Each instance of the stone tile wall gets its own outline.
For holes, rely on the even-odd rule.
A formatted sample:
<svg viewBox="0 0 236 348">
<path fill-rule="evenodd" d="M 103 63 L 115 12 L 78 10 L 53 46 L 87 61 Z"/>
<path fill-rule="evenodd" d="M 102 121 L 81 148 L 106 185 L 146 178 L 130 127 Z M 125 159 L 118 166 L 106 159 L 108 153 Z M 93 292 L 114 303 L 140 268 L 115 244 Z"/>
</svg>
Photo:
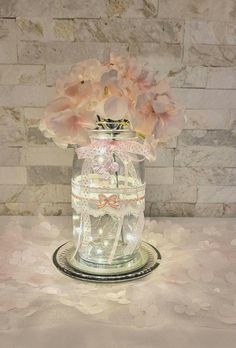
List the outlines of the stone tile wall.
<svg viewBox="0 0 236 348">
<path fill-rule="evenodd" d="M 45 105 L 53 96 L 55 79 L 69 69 L 70 65 L 82 59 L 102 56 L 104 49 L 110 47 L 117 52 L 129 52 L 138 56 L 143 61 L 148 61 L 159 69 L 161 75 L 168 74 L 176 96 L 187 108 L 187 120 L 185 128 L 181 135 L 164 146 L 160 146 L 157 151 L 157 161 L 146 164 L 147 195 L 146 214 L 156 216 L 236 216 L 236 210 L 236 2 L 232 0 L 63 0 L 0 0 L 0 206 L 0 214 L 31 214 L 66 215 L 71 213 L 70 202 L 70 178 L 73 149 L 61 150 L 50 141 L 42 136 L 37 127 Z"/>
</svg>

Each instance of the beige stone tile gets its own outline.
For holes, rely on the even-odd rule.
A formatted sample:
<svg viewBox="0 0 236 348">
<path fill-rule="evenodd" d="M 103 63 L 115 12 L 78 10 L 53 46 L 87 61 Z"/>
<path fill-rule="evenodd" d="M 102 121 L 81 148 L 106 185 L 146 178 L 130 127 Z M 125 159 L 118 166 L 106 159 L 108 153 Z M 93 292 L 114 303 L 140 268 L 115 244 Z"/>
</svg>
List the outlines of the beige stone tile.
<svg viewBox="0 0 236 348">
<path fill-rule="evenodd" d="M 35 203 L 29 203 L 25 202 L 27 203 L 5 203 L 0 204 L 0 215 L 14 216 L 18 215 L 25 216 L 34 215 L 38 216 L 40 214 L 46 216 L 67 216 L 72 215 L 72 211 L 71 204 L 69 203 L 39 203 L 41 204 Z"/>
<path fill-rule="evenodd" d="M 26 168 L 22 167 L 16 167 L 12 166 L 10 167 L 0 167 L 0 183 L 1 185 L 6 184 L 6 185 L 13 184 L 26 184 L 27 182 L 27 175 Z"/>
<path fill-rule="evenodd" d="M 236 68 L 234 67 L 214 67 L 216 68 L 213 67 L 209 68 L 207 84 L 206 88 L 231 89 L 236 89 Z"/>
<path fill-rule="evenodd" d="M 15 215 L 25 216 L 34 215 L 35 211 L 37 211 L 37 206 L 35 203 L 34 205 L 31 203 L 0 203 L 0 215 L 5 216 L 17 216 Z"/>
<path fill-rule="evenodd" d="M 43 184 L 67 184 L 69 185 L 71 181 L 71 168 L 69 167 L 57 166 L 32 166 L 27 168 L 27 180 L 28 184 L 36 184 L 34 185 Z"/>
<path fill-rule="evenodd" d="M 0 105 L 4 107 L 22 107 L 27 106 L 32 107 L 45 107 L 48 101 L 54 97 L 55 93 L 54 89 L 50 87 L 38 86 L 0 86 Z"/>
<path fill-rule="evenodd" d="M 136 18 L 140 18 L 144 17 L 148 18 L 150 17 L 154 17 L 158 14 L 157 13 L 158 4 L 156 0 L 138 0 L 131 2 L 132 1 L 122 0 L 118 1 L 114 0 L 105 0 L 105 11 L 101 17 L 105 16 L 109 17 L 113 17 Z"/>
<path fill-rule="evenodd" d="M 227 203 L 229 204 L 224 204 L 224 208 L 223 215 L 225 217 L 236 217 L 236 203 Z"/>
<path fill-rule="evenodd" d="M 236 45 L 224 45 L 194 44 L 189 47 L 185 47 L 186 54 L 185 55 L 185 64 L 192 66 L 197 65 L 223 67 L 231 67 L 235 66 L 236 60 Z"/>
<path fill-rule="evenodd" d="M 103 58 L 104 50 L 110 47 L 112 51 L 121 53 L 127 53 L 127 44 L 99 43 L 91 43 L 88 45 L 87 43 L 69 42 L 49 42 L 27 41 L 22 41 L 18 43 L 18 48 L 19 62 L 24 64 L 50 64 L 70 64 L 77 63 L 78 61 L 90 58 L 96 58 L 100 59 Z"/>
<path fill-rule="evenodd" d="M 27 185 L 27 186 L 24 192 L 22 192 L 18 199 L 22 202 L 26 202 L 30 201 L 35 202 L 40 202 L 45 203 L 43 202 L 67 203 L 71 201 L 71 189 L 70 185 L 55 185 L 51 184 L 53 185 Z"/>
<path fill-rule="evenodd" d="M 15 185 L 10 185 L 0 184 L 0 203 L 10 202 L 14 202 L 18 199 L 17 198 L 21 193 L 24 189 L 25 185 L 19 185 L 13 184 Z"/>
<path fill-rule="evenodd" d="M 19 108 L 14 108 L 12 107 L 8 108 L 0 107 L 0 144 L 3 145 L 11 145 L 15 146 L 24 145 L 25 143 L 25 130 L 23 118 L 23 110 Z"/>
<path fill-rule="evenodd" d="M 203 89 L 173 88 L 173 93 L 174 91 L 176 97 L 179 101 L 181 103 L 188 109 L 200 109 L 198 108 L 205 109 L 224 109 L 226 110 L 232 108 L 236 108 L 236 90 L 219 90 Z"/>
<path fill-rule="evenodd" d="M 67 203 L 71 201 L 71 189 L 70 185 L 20 185 L 13 184 L 11 185 L 0 185 L 0 202 L 3 203 L 7 202 L 14 203 L 46 203 L 50 202 L 55 203 Z"/>
<path fill-rule="evenodd" d="M 162 184 L 164 185 L 169 184 L 173 184 L 173 167 L 167 168 L 168 167 L 164 168 L 150 167 L 145 169 L 145 180 L 147 185 L 158 185 Z"/>
<path fill-rule="evenodd" d="M 236 128 L 236 110 L 231 110 L 230 113 L 229 128 L 235 130 Z"/>
<path fill-rule="evenodd" d="M 38 127 L 29 127 L 27 130 L 27 144 L 28 142 L 29 146 L 44 145 L 54 146 L 54 144 L 51 138 L 49 138 L 45 137 Z"/>
<path fill-rule="evenodd" d="M 171 70 L 168 74 L 170 79 L 170 85 L 173 87 L 178 87 L 201 88 L 205 88 L 207 84 L 207 81 L 208 71 L 207 67 L 199 66 L 191 67 L 181 66 Z"/>
<path fill-rule="evenodd" d="M 174 138 L 171 138 L 165 141 L 166 142 L 161 142 L 161 140 L 158 144 L 158 148 L 162 149 L 160 148 L 175 149 L 177 146 L 177 137 L 172 137 Z"/>
<path fill-rule="evenodd" d="M 236 148 L 228 147 L 223 147 L 201 146 L 190 146 L 186 147 L 181 147 L 177 149 L 176 148 L 174 166 L 185 167 L 216 167 L 214 166 L 223 167 L 236 167 Z"/>
<path fill-rule="evenodd" d="M 174 184 L 201 185 L 221 185 L 219 186 L 226 185 L 236 185 L 236 168 L 221 168 L 215 167 L 211 168 L 197 167 L 199 168 L 187 167 L 174 167 Z"/>
<path fill-rule="evenodd" d="M 197 199 L 197 191 L 196 186 L 180 185 L 148 185 L 146 189 L 146 200 L 150 202 L 174 202 L 191 203 L 195 203 Z"/>
<path fill-rule="evenodd" d="M 166 148 L 157 147 L 156 156 L 156 160 L 152 162 L 146 161 L 145 163 L 146 167 L 169 167 L 173 166 L 174 158 L 174 149 L 170 149 Z"/>
<path fill-rule="evenodd" d="M 53 32 L 52 38 L 56 41 L 74 41 L 75 39 L 74 31 L 75 31 L 74 25 L 74 21 L 66 19 L 67 20 L 63 20 L 59 19 L 61 20 L 56 20 L 54 21 Z"/>
<path fill-rule="evenodd" d="M 72 215 L 72 210 L 71 203 L 50 203 L 50 202 L 48 203 L 40 204 L 38 208 L 38 212 L 43 215 L 48 216 L 68 216 Z"/>
<path fill-rule="evenodd" d="M 25 107 L 23 112 L 24 112 L 25 123 L 27 127 L 38 127 L 39 125 L 40 119 L 42 119 L 44 114 L 44 108 Z"/>
<path fill-rule="evenodd" d="M 193 130 L 183 130 L 179 136 L 178 139 L 178 145 L 181 146 L 192 146 L 196 145 L 207 146 L 227 146 L 236 147 L 236 135 L 234 131 L 230 130 L 201 130 L 195 129 Z"/>
<path fill-rule="evenodd" d="M 180 217 L 213 217 L 211 216 L 217 217 L 221 217 L 223 213 L 223 204 L 207 204 L 201 203 L 203 204 L 187 203 L 173 203 L 153 202 L 151 208 L 151 216 L 157 217 L 157 216 Z"/>
<path fill-rule="evenodd" d="M 46 80 L 46 76 L 45 67 L 42 65 L 9 65 L 3 64 L 5 65 L 0 65 L 0 85 L 40 85 L 45 84 Z"/>
<path fill-rule="evenodd" d="M 47 84 L 48 86 L 52 86 L 55 85 L 56 80 L 69 72 L 71 68 L 71 64 L 60 64 L 62 65 L 56 64 L 47 64 L 46 67 L 47 80 Z"/>
<path fill-rule="evenodd" d="M 198 109 L 200 110 L 186 110 L 186 118 L 185 129 L 224 129 L 229 128 L 230 116 L 230 114 L 228 110 L 219 109 L 221 110 Z"/>
<path fill-rule="evenodd" d="M 145 209 L 144 213 L 145 217 L 150 217 L 151 215 L 151 205 L 154 203 L 146 201 L 145 202 Z"/>
<path fill-rule="evenodd" d="M 191 40 L 193 43 L 206 44 L 214 44 L 225 45 L 223 44 L 236 45 L 236 23 L 231 23 L 215 21 L 204 21 L 192 20 L 189 27 L 190 31 Z"/>
<path fill-rule="evenodd" d="M 212 20 L 227 21 L 235 21 L 234 9 L 235 11 L 235 2 L 230 0 L 194 0 L 175 0 L 173 4 L 173 0 L 159 0 L 159 7 L 158 16 L 161 18 L 181 18 L 185 19 L 190 18 L 195 18 Z"/>
<path fill-rule="evenodd" d="M 236 203 L 236 186 L 199 186 L 198 189 L 198 202 L 201 203 Z"/>
<path fill-rule="evenodd" d="M 6 41 L 0 41 L 0 64 L 4 63 L 9 64 L 17 63 L 17 46 L 16 42 Z"/>
<path fill-rule="evenodd" d="M 5 19 L 0 19 L 0 42 L 2 41 L 6 41 L 15 42 L 16 40 L 16 24 L 14 19 L 9 19 L 3 18 Z"/>
<path fill-rule="evenodd" d="M 175 67 L 180 65 L 182 57 L 181 45 L 177 44 L 165 44 L 149 43 L 131 42 L 129 46 L 130 51 L 131 55 L 138 56 L 141 63 L 149 63 L 152 67 L 158 66 L 158 70 L 162 71 L 164 74 L 167 65 L 168 69 Z"/>
<path fill-rule="evenodd" d="M 216 203 L 197 203 L 195 206 L 194 212 L 194 216 L 205 217 L 221 217 L 223 214 L 223 204 Z"/>
<path fill-rule="evenodd" d="M 24 153 L 25 160 L 25 164 L 28 166 L 67 166 L 71 167 L 74 155 L 74 149 L 72 148 L 66 149 L 62 149 L 55 146 L 56 147 L 49 147 L 43 146 L 45 147 L 29 147 L 25 149 L 25 155 Z"/>
<path fill-rule="evenodd" d="M 108 20 L 106 19 L 79 19 L 75 20 L 75 25 L 76 31 L 75 35 L 76 41 L 85 42 L 129 42 L 127 41 L 144 42 L 169 43 L 180 43 L 182 40 L 183 22 L 177 21 L 159 21 L 156 19 L 135 19 L 113 18 Z"/>
<path fill-rule="evenodd" d="M 29 17 L 63 18 L 76 17 L 80 16 L 85 17 L 100 17 L 105 10 L 105 0 L 98 1 L 94 0 L 89 0 L 84 3 L 83 1 L 84 6 L 81 5 L 81 1 L 72 2 L 65 0 L 59 2 L 54 0 L 49 0 L 45 2 L 44 0 L 40 0 L 32 2 L 32 0 L 8 0 L 7 2 L 3 1 L 2 2 L 0 10 L 0 16 L 5 17 L 15 17 L 22 16 Z"/>
<path fill-rule="evenodd" d="M 21 161 L 21 153 L 20 148 L 15 147 L 11 147 L 1 146 L 0 149 L 0 166 L 17 166 L 20 165 Z M 1 170 L 1 167 L 0 168 Z"/>
<path fill-rule="evenodd" d="M 0 17 L 8 17 L 8 18 L 12 17 L 14 19 L 16 15 L 16 0 L 11 0 L 7 1 L 1 1 L 0 12 Z"/>
<path fill-rule="evenodd" d="M 157 0 L 137 0 L 133 1 L 121 0 L 85 0 L 73 1 L 63 0 L 59 1 L 51 0 L 40 0 L 32 3 L 32 0 L 8 0 L 6 4 L 4 0 L 0 10 L 0 16 L 7 17 L 14 17 L 18 16 L 35 17 L 62 18 L 95 18 L 116 16 L 130 18 L 136 17 L 140 18 L 145 17 L 156 16 L 157 12 Z"/>
<path fill-rule="evenodd" d="M 31 18 L 21 17 L 17 17 L 16 20 L 17 32 L 18 40 L 29 41 L 74 41 L 74 27 L 72 19 L 64 19 L 58 20 L 46 18 L 30 17 Z"/>
</svg>

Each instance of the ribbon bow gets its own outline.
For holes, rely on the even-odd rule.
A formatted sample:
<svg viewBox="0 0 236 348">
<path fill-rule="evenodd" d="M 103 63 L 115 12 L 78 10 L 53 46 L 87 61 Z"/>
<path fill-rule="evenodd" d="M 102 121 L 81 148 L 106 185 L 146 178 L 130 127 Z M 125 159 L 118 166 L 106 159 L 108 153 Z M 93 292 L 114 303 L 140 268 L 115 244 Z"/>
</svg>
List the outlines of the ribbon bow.
<svg viewBox="0 0 236 348">
<path fill-rule="evenodd" d="M 108 154 L 115 152 L 122 160 L 132 160 L 136 161 L 137 159 L 132 156 L 134 155 L 140 155 L 145 157 L 153 161 L 155 157 L 152 152 L 152 147 L 150 144 L 146 143 L 143 144 L 136 141 L 128 141 L 130 140 L 125 141 L 103 140 L 104 141 L 98 140 L 93 140 L 89 146 L 77 148 L 75 150 L 79 159 L 87 158 L 94 159 L 97 155 L 109 153 Z"/>
<path fill-rule="evenodd" d="M 104 196 L 106 195 L 100 194 L 99 195 L 99 201 L 97 203 L 97 207 L 100 209 L 106 206 L 107 205 L 113 208 L 118 208 L 119 206 L 118 202 L 117 195 L 112 195 L 108 197 Z"/>
</svg>

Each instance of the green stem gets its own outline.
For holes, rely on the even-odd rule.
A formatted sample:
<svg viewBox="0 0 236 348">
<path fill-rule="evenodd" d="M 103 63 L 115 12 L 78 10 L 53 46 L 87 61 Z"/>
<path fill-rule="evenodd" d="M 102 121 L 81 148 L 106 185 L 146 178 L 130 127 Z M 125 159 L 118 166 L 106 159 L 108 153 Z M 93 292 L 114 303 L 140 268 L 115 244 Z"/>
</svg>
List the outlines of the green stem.
<svg viewBox="0 0 236 348">
<path fill-rule="evenodd" d="M 115 172 L 116 180 L 116 187 L 119 188 L 119 182 L 118 175 L 118 171 Z M 123 225 L 121 229 L 121 234 L 122 242 L 124 245 L 124 240 L 123 229 Z M 115 154 L 113 152 L 113 156 L 114 162 L 115 162 L 117 163 Z"/>
</svg>

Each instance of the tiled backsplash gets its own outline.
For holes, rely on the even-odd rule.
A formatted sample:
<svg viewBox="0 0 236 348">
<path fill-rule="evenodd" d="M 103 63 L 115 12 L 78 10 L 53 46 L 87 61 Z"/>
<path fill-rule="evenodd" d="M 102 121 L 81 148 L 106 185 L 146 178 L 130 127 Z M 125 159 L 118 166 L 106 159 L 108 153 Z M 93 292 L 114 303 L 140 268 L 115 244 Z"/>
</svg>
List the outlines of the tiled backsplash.
<svg viewBox="0 0 236 348">
<path fill-rule="evenodd" d="M 40 0 L 36 1 L 24 0 L 0 0 L 0 184 L 0 214 L 31 214 L 66 215 L 71 213 L 70 202 L 70 178 L 73 149 L 63 150 L 58 148 L 41 134 L 37 127 L 45 105 L 53 96 L 55 79 L 68 70 L 73 63 L 89 57 L 102 57 L 103 51 L 108 47 L 117 52 L 129 52 L 138 56 L 143 61 L 148 61 L 159 69 L 161 75 L 169 74 L 172 87 L 177 97 L 187 107 L 187 122 L 181 135 L 164 146 L 158 148 L 156 162 L 146 164 L 147 193 L 146 198 L 146 214 L 153 216 L 236 216 L 236 2 L 229 0 L 220 1 L 212 0 L 201 1 L 183 0 L 100 0 L 70 0 Z"/>
</svg>

